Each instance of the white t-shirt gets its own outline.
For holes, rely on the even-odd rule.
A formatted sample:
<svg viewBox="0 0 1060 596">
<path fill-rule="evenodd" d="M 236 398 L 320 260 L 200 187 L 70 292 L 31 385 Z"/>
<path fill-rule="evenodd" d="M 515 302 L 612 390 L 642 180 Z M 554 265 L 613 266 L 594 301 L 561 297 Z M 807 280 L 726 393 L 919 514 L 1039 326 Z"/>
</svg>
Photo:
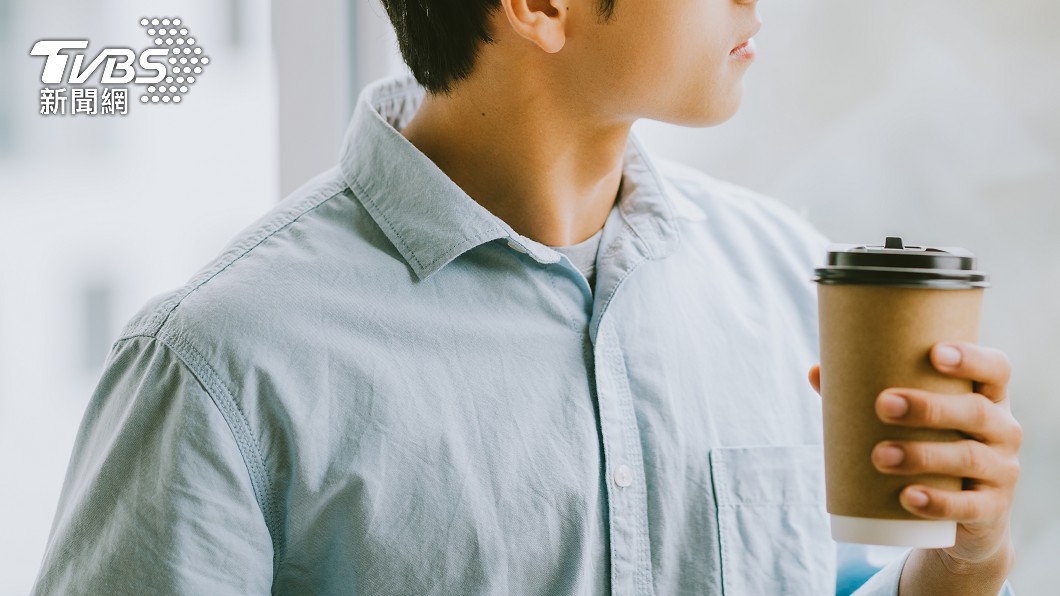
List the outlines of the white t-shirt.
<svg viewBox="0 0 1060 596">
<path fill-rule="evenodd" d="M 595 276 L 595 267 L 597 255 L 599 248 L 603 227 L 589 238 L 576 244 L 567 246 L 557 246 L 552 248 L 566 255 L 575 267 L 579 269 L 587 280 L 591 289 L 594 288 Z"/>
</svg>

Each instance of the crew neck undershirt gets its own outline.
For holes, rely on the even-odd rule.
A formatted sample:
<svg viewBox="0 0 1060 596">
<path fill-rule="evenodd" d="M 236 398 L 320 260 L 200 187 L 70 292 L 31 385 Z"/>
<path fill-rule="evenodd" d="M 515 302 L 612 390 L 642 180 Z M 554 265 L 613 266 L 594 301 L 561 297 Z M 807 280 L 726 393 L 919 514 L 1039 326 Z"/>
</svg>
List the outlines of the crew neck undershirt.
<svg viewBox="0 0 1060 596">
<path fill-rule="evenodd" d="M 589 283 L 590 289 L 594 289 L 596 261 L 602 235 L 603 227 L 587 239 L 574 245 L 562 246 L 555 246 L 551 248 L 565 254 L 579 271 L 581 271 Z"/>
</svg>

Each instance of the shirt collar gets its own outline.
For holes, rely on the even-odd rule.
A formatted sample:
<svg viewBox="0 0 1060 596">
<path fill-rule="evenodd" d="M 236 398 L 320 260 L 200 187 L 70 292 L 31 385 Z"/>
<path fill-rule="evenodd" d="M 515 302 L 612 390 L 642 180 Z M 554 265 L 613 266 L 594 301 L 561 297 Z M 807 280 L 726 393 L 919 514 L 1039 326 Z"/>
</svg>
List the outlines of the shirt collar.
<svg viewBox="0 0 1060 596">
<path fill-rule="evenodd" d="M 429 159 L 398 132 L 407 125 L 423 101 L 426 92 L 409 74 L 375 81 L 361 92 L 346 134 L 340 165 L 345 181 L 421 281 L 425 279 L 468 250 L 495 239 L 506 239 L 511 248 L 527 254 L 541 263 L 554 263 L 560 260 L 560 253 L 519 233 L 472 199 Z M 678 193 L 662 191 L 665 185 L 632 132 L 624 155 L 623 178 L 618 204 L 619 211 L 649 258 L 662 258 L 674 250 L 679 239 L 676 218 L 703 219 L 703 211 Z"/>
</svg>

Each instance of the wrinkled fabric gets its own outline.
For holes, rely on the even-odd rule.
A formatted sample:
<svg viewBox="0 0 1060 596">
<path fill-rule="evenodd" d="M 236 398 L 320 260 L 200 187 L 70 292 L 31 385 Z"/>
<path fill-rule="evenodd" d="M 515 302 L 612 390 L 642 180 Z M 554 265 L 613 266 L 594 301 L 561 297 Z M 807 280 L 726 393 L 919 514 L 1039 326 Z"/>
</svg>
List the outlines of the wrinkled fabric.
<svg viewBox="0 0 1060 596">
<path fill-rule="evenodd" d="M 79 432 L 35 594 L 826 594 L 867 579 L 878 569 L 857 553 L 839 569 L 824 507 L 819 398 L 805 379 L 817 356 L 816 294 L 811 270 L 824 260 L 827 240 L 784 205 L 675 164 L 649 158 L 634 136 L 625 152 L 621 192 L 601 234 L 594 291 L 566 256 L 516 232 L 469 197 L 398 133 L 419 106 L 424 93 L 409 77 L 375 82 L 360 97 L 338 166 L 307 183 L 248 228 L 183 287 L 154 298 L 127 324 L 110 355 Z M 867 594 L 895 594 L 901 566 L 898 559 L 864 587 Z"/>
</svg>

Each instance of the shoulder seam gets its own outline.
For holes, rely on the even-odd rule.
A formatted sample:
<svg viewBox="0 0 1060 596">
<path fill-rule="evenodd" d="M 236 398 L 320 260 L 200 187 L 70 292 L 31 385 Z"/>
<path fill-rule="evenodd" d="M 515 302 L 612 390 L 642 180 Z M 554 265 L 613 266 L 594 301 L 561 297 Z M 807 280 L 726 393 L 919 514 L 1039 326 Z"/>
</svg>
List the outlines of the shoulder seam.
<svg viewBox="0 0 1060 596">
<path fill-rule="evenodd" d="M 286 228 L 306 214 L 341 194 L 348 186 L 344 180 L 339 179 L 332 182 L 286 211 L 266 223 L 255 232 L 238 244 L 228 249 L 212 268 L 202 272 L 183 286 L 141 321 L 123 331 L 118 340 L 139 336 L 151 337 L 157 336 L 174 311 L 187 296 L 207 283 L 230 266 L 244 257 L 266 240 Z"/>
<path fill-rule="evenodd" d="M 285 553 L 285 539 L 279 521 L 278 511 L 271 479 L 266 466 L 263 452 L 251 429 L 248 419 L 236 400 L 233 393 L 202 354 L 185 337 L 163 330 L 157 334 L 143 336 L 159 342 L 172 351 L 203 386 L 214 405 L 227 423 L 246 466 L 251 485 L 273 543 L 273 560 L 274 574 Z"/>
</svg>

